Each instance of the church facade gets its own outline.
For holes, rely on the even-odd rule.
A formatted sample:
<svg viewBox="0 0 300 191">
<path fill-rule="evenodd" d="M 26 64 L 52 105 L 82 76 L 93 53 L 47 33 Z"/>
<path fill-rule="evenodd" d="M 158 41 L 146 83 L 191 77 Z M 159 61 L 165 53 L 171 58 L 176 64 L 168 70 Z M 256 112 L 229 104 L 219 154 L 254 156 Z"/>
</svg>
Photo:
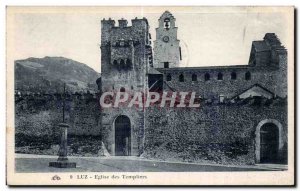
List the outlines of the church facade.
<svg viewBox="0 0 300 191">
<path fill-rule="evenodd" d="M 97 81 L 100 95 L 107 92 L 196 92 L 196 97 L 201 107 L 196 109 L 160 108 L 155 107 L 143 108 L 129 108 L 121 107 L 101 108 L 100 123 L 101 134 L 105 145 L 111 155 L 124 156 L 147 156 L 168 159 L 168 154 L 176 158 L 195 160 L 209 160 L 216 157 L 220 163 L 222 160 L 235 161 L 242 163 L 285 163 L 287 159 L 287 51 L 274 33 L 267 33 L 261 41 L 253 41 L 248 65 L 201 67 L 180 67 L 182 56 L 179 39 L 177 39 L 177 28 L 175 24 L 176 19 L 170 12 L 166 11 L 159 18 L 153 50 L 148 22 L 146 18 L 131 20 L 132 25 L 128 26 L 128 21 L 123 19 L 118 20 L 118 25 L 111 19 L 101 21 L 101 77 Z"/>
</svg>

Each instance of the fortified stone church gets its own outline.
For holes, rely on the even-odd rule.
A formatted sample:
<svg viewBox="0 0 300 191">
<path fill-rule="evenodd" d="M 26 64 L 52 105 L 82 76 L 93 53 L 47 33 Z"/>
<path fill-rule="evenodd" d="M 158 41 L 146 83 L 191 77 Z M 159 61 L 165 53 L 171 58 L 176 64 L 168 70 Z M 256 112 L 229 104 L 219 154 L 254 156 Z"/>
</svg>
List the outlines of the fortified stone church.
<svg viewBox="0 0 300 191">
<path fill-rule="evenodd" d="M 179 121 L 181 117 L 176 108 L 165 110 L 126 108 L 101 108 L 101 132 L 106 146 L 111 155 L 140 155 L 146 152 L 151 154 L 161 146 L 178 140 L 168 138 L 172 127 L 156 132 L 156 129 L 161 129 L 171 124 L 182 131 L 189 131 L 186 136 L 193 133 L 200 134 L 205 137 L 220 136 L 215 132 L 204 129 L 211 128 L 222 134 L 222 128 L 227 129 L 225 134 L 229 137 L 235 133 L 235 128 L 239 129 L 241 137 L 235 138 L 242 142 L 247 142 L 245 156 L 252 152 L 251 156 L 256 163 L 265 162 L 277 163 L 286 161 L 287 137 L 287 121 L 286 108 L 287 86 L 287 52 L 274 33 L 267 33 L 262 41 L 253 41 L 248 65 L 200 67 L 179 67 L 182 58 L 180 44 L 177 34 L 178 29 L 175 24 L 176 18 L 166 10 L 159 19 L 154 42 L 153 54 L 148 22 L 146 18 L 131 20 L 132 25 L 128 26 L 128 20 L 118 20 L 118 27 L 113 19 L 101 20 L 101 66 L 102 76 L 97 81 L 100 93 L 111 91 L 132 92 L 159 91 L 175 91 L 196 92 L 201 104 L 200 110 L 180 111 L 186 113 L 187 118 Z M 224 137 L 219 140 L 209 140 L 213 143 L 218 142 L 222 145 L 228 141 Z M 202 145 L 201 140 L 192 140 L 197 144 Z M 173 123 L 167 121 L 172 115 Z M 218 117 L 215 112 L 224 115 Z M 184 121 L 188 121 L 187 125 Z"/>
<path fill-rule="evenodd" d="M 149 25 L 146 18 L 131 20 L 132 26 L 128 26 L 128 20 L 118 20 L 118 25 L 111 19 L 101 21 L 101 64 L 102 76 L 97 81 L 100 93 L 109 91 L 134 92 L 161 91 L 173 91 L 196 92 L 197 98 L 201 104 L 200 109 L 196 110 L 189 109 L 179 110 L 175 108 L 167 109 L 148 108 L 144 109 L 128 108 L 101 108 L 100 127 L 103 140 L 108 150 L 111 155 L 157 155 L 162 148 L 174 153 L 196 153 L 196 158 L 209 158 L 208 150 L 213 150 L 216 146 L 219 152 L 237 160 L 242 160 L 241 158 L 249 158 L 255 163 L 284 163 L 287 159 L 287 72 L 287 52 L 274 33 L 266 33 L 262 41 L 253 41 L 248 65 L 200 67 L 180 67 L 182 56 L 180 45 L 180 40 L 176 38 L 178 29 L 175 23 L 176 19 L 169 11 L 165 11 L 158 20 L 158 25 L 152 53 L 152 40 L 149 31 Z"/>
<path fill-rule="evenodd" d="M 34 129 L 45 129 L 52 130 L 48 133 L 51 140 L 55 134 L 54 126 L 61 120 L 62 102 L 66 102 L 65 120 L 70 126 L 68 133 L 77 140 L 72 142 L 69 149 L 70 153 L 80 156 L 86 153 L 86 145 L 90 146 L 93 155 L 102 156 L 97 154 L 100 147 L 105 147 L 110 155 L 123 156 L 139 156 L 167 160 L 191 162 L 210 162 L 228 164 L 287 163 L 288 136 L 287 107 L 287 51 L 274 33 L 266 33 L 262 40 L 252 42 L 248 64 L 240 65 L 201 67 L 184 67 L 180 66 L 184 57 L 181 50 L 180 41 L 177 37 L 178 29 L 175 16 L 166 10 L 158 19 L 155 39 L 151 39 L 147 18 L 138 18 L 132 19 L 130 24 L 124 19 L 119 20 L 117 25 L 113 19 L 102 19 L 101 24 L 101 77 L 97 79 L 98 93 L 94 94 L 89 92 L 82 94 L 78 93 L 61 95 L 62 94 L 15 95 L 16 130 L 18 134 L 15 139 L 22 145 L 24 141 L 24 133 L 29 136 L 34 133 L 27 130 L 31 123 Z M 137 92 L 145 93 L 150 92 L 196 92 L 195 101 L 201 106 L 197 108 L 158 107 L 154 104 L 150 107 L 120 107 L 102 108 L 98 99 L 106 92 L 127 92 L 130 96 Z M 116 98 L 112 97 L 106 97 L 111 101 Z M 35 135 L 39 135 L 39 130 Z"/>
<path fill-rule="evenodd" d="M 266 163 L 286 163 L 287 157 L 287 52 L 275 34 L 267 33 L 262 41 L 253 41 L 248 65 L 208 67 L 179 67 L 182 57 L 179 38 L 177 39 L 177 28 L 175 24 L 175 17 L 168 10 L 160 16 L 153 49 L 147 18 L 131 20 L 131 26 L 128 26 L 128 21 L 121 19 L 116 27 L 115 21 L 110 19 L 101 21 L 101 65 L 102 75 L 97 81 L 100 96 L 105 92 L 196 92 L 196 99 L 200 104 L 200 108 L 158 108 L 154 106 L 147 108 L 133 108 L 123 107 L 101 108 L 95 94 L 82 95 L 76 94 L 67 96 L 67 102 L 70 106 L 67 119 L 70 126 L 70 134 L 82 136 L 87 135 L 100 136 L 109 153 L 113 155 L 131 156 L 130 155 L 160 158 L 167 160 L 171 157 L 184 160 L 212 160 L 223 163 L 237 162 L 243 164 Z M 23 116 L 24 112 L 33 108 L 56 112 L 61 109 L 57 104 L 62 99 L 54 96 L 48 99 L 48 95 L 37 98 L 16 95 L 16 111 L 17 119 Z M 47 99 L 50 104 L 43 104 Z"/>
</svg>

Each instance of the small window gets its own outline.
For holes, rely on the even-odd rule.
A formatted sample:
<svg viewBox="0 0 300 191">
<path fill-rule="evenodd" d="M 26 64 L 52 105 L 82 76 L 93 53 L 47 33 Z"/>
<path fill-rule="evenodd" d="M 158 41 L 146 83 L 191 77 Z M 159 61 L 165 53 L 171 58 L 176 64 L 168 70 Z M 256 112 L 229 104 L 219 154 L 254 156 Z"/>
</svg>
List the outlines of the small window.
<svg viewBox="0 0 300 191">
<path fill-rule="evenodd" d="M 236 72 L 232 72 L 231 75 L 231 80 L 236 80 L 237 76 Z"/>
<path fill-rule="evenodd" d="M 245 80 L 251 80 L 251 73 L 249 71 L 245 73 Z"/>
<path fill-rule="evenodd" d="M 205 81 L 209 81 L 210 80 L 210 76 L 207 72 L 204 77 L 205 79 Z"/>
<path fill-rule="evenodd" d="M 181 47 L 179 47 L 179 51 L 180 59 L 181 61 L 182 59 Z"/>
<path fill-rule="evenodd" d="M 170 27 L 170 19 L 168 18 L 167 17 L 164 21 L 164 28 L 168 30 Z"/>
<path fill-rule="evenodd" d="M 125 62 L 122 58 L 120 62 L 120 66 L 123 70 L 125 67 Z"/>
<path fill-rule="evenodd" d="M 219 103 L 224 103 L 225 97 L 224 95 L 219 95 Z"/>
<path fill-rule="evenodd" d="M 219 80 L 223 80 L 223 74 L 222 73 L 218 73 L 217 79 Z"/>
<path fill-rule="evenodd" d="M 169 62 L 164 62 L 164 68 L 169 68 Z"/>
<path fill-rule="evenodd" d="M 194 74 L 192 76 L 192 81 L 197 81 L 197 76 L 198 75 Z"/>
<path fill-rule="evenodd" d="M 131 66 L 131 60 L 129 59 L 126 60 L 126 65 L 129 66 Z"/>
<path fill-rule="evenodd" d="M 148 59 L 148 61 L 151 67 L 153 67 L 153 60 L 152 56 L 149 56 Z"/>
<path fill-rule="evenodd" d="M 125 92 L 125 88 L 123 87 L 121 87 L 120 90 L 120 92 Z"/>
<path fill-rule="evenodd" d="M 113 63 L 115 65 L 119 64 L 118 63 L 117 60 L 114 60 Z"/>
<path fill-rule="evenodd" d="M 179 82 L 184 82 L 184 76 L 185 75 L 181 74 L 179 76 Z"/>
<path fill-rule="evenodd" d="M 171 81 L 172 78 L 170 74 L 168 74 L 166 78 L 167 81 Z"/>
</svg>

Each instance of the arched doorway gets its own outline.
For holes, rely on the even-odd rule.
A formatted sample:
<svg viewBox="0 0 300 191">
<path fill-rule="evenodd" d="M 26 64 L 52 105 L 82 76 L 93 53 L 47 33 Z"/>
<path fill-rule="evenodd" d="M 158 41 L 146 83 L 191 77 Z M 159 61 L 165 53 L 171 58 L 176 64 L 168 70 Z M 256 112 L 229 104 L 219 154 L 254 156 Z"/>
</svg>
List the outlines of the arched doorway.
<svg viewBox="0 0 300 191">
<path fill-rule="evenodd" d="M 256 163 L 277 163 L 280 159 L 280 151 L 282 150 L 283 146 L 283 138 L 282 125 L 277 120 L 273 119 L 266 119 L 264 120 L 263 120 L 257 125 L 255 135 L 256 135 L 255 142 L 255 149 Z"/>
<path fill-rule="evenodd" d="M 131 155 L 131 128 L 130 120 L 127 116 L 121 115 L 122 116 L 118 116 L 115 121 L 115 155 L 118 156 L 127 156 Z"/>
<path fill-rule="evenodd" d="M 279 132 L 278 128 L 275 124 L 271 123 L 267 123 L 263 125 L 260 130 L 260 163 L 276 163 L 278 158 L 279 138 Z"/>
</svg>

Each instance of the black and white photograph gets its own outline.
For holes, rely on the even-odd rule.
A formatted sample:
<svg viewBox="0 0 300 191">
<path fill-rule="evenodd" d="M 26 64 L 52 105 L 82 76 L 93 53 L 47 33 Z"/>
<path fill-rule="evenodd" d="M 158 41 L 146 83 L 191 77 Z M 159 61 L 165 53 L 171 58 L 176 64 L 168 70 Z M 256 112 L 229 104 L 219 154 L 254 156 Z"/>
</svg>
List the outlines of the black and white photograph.
<svg viewBox="0 0 300 191">
<path fill-rule="evenodd" d="M 294 7 L 179 7 L 166 6 L 156 7 L 20 7 L 8 6 L 7 11 L 7 171 L 9 185 L 161 185 L 294 185 Z"/>
</svg>

